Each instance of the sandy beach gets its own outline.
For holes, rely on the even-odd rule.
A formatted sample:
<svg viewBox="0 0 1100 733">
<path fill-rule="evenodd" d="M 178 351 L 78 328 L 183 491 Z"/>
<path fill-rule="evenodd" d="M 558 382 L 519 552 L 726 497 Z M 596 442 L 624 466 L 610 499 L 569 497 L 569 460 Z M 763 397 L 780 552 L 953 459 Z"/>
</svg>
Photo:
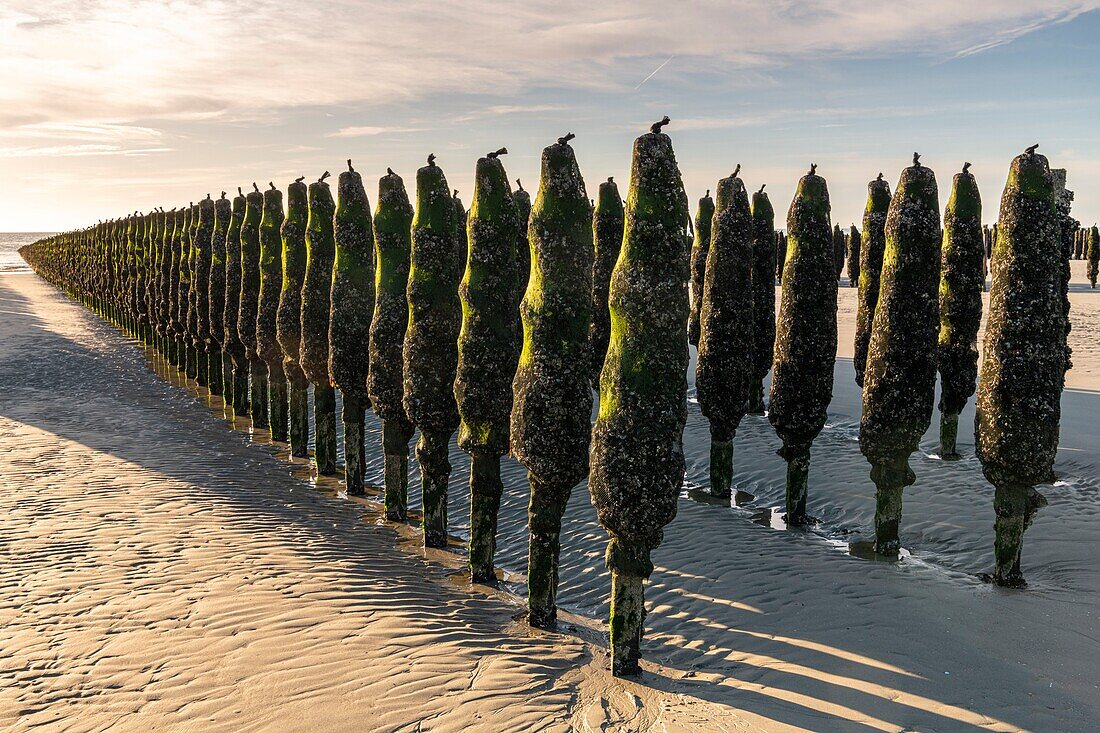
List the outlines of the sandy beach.
<svg viewBox="0 0 1100 733">
<path fill-rule="evenodd" d="M 461 543 L 468 527 L 467 457 L 451 444 L 452 549 L 424 551 L 414 526 L 383 524 L 377 501 L 347 499 L 336 480 L 317 479 L 244 421 L 226 422 L 219 402 L 152 361 L 146 351 L 33 275 L 0 276 L 0 632 L 0 729 L 17 731 L 279 731 L 642 730 L 665 731 L 1091 731 L 1100 728 L 1100 532 L 1100 297 L 1083 282 L 1083 262 L 1073 262 L 1074 369 L 1067 376 L 1056 484 L 1039 488 L 1049 501 L 1024 539 L 1025 591 L 999 590 L 978 578 L 992 566 L 993 492 L 973 454 L 973 400 L 960 420 L 961 462 L 936 461 L 934 429 L 912 460 L 918 483 L 906 490 L 901 562 L 870 561 L 848 550 L 873 527 L 874 489 L 856 442 L 861 402 L 850 362 L 856 290 L 841 287 L 840 349 L 829 425 L 813 447 L 808 511 L 822 521 L 811 530 L 787 530 L 779 518 L 784 470 L 776 436 L 763 417 L 746 417 L 736 438 L 734 487 L 743 493 L 741 506 L 714 504 L 694 490 L 707 482 L 708 424 L 692 403 L 685 435 L 689 471 L 676 520 L 668 527 L 646 595 L 648 611 L 644 674 L 636 680 L 612 679 L 604 646 L 609 578 L 602 564 L 605 539 L 583 485 L 575 488 L 563 525 L 559 632 L 531 632 L 517 617 L 523 608 L 527 489 L 523 469 L 504 460 L 499 542 L 500 588 L 469 585 Z M 380 485 L 379 424 L 369 415 L 367 479 Z M 419 474 L 411 467 L 410 507 L 419 507 Z"/>
</svg>

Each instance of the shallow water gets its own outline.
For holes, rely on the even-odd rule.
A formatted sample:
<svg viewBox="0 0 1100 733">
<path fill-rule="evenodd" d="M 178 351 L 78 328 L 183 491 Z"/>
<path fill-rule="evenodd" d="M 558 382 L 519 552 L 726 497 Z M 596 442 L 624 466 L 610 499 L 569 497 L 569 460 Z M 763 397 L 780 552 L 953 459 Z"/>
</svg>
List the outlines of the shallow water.
<svg viewBox="0 0 1100 733">
<path fill-rule="evenodd" d="M 882 562 L 866 548 L 874 535 L 874 486 L 869 477 L 869 466 L 858 449 L 860 395 L 850 360 L 838 359 L 830 419 L 812 450 L 808 511 L 816 521 L 809 527 L 788 528 L 783 518 L 785 463 L 774 453 L 781 445 L 766 417 L 748 415 L 742 422 L 735 441 L 735 499 L 717 499 L 708 494 L 709 428 L 694 398 L 694 348 L 689 375 L 689 411 L 684 440 L 687 467 L 678 517 L 665 531 L 671 537 L 688 530 L 703 536 L 756 531 L 765 528 L 867 561 Z M 910 464 L 917 475 L 917 484 L 906 488 L 900 563 L 947 571 L 944 578 L 978 579 L 992 568 L 993 492 L 973 452 L 973 399 L 960 418 L 959 461 L 945 462 L 938 459 L 938 412 Z M 1049 501 L 1025 537 L 1024 568 L 1031 592 L 1067 597 L 1085 590 L 1100 599 L 1100 569 L 1095 562 L 1100 511 L 1100 458 L 1091 447 L 1100 444 L 1100 432 L 1088 419 L 1091 410 L 1100 409 L 1100 395 L 1068 391 L 1063 395 L 1064 429 L 1056 467 L 1057 483 L 1039 488 Z M 563 522 L 559 605 L 569 610 L 601 619 L 605 613 L 611 580 L 602 562 L 607 535 L 597 522 L 585 481 L 574 488 Z M 504 488 L 499 521 L 497 564 L 508 577 L 522 582 L 526 570 L 528 485 L 525 468 L 509 455 L 500 460 Z M 450 449 L 449 528 L 459 552 L 469 535 L 468 458 L 452 436 Z M 369 411 L 366 417 L 366 477 L 369 495 L 380 497 L 383 480 L 380 421 Z M 421 503 L 419 466 L 409 458 L 409 507 L 418 513 Z M 343 428 L 337 428 L 338 456 L 343 461 Z M 654 562 L 659 562 L 664 550 L 657 548 Z M 311 407 L 310 448 L 314 438 Z"/>
<path fill-rule="evenodd" d="M 18 253 L 18 249 L 53 234 L 54 233 L 10 232 L 0 232 L 0 275 L 14 273 L 28 273 L 32 271 Z"/>
</svg>

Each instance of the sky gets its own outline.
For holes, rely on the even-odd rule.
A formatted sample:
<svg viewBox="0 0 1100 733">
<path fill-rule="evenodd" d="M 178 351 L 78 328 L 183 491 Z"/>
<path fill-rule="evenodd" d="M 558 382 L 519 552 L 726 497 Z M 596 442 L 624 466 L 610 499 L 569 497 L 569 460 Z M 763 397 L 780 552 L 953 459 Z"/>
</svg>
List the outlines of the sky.
<svg viewBox="0 0 1100 733">
<path fill-rule="evenodd" d="M 430 151 L 468 206 L 476 158 L 504 146 L 506 170 L 535 195 L 541 149 L 569 131 L 590 195 L 610 175 L 626 195 L 632 140 L 666 113 L 678 161 L 692 202 L 741 163 L 741 177 L 752 191 L 766 183 L 781 229 L 796 182 L 813 161 L 829 183 L 834 221 L 844 226 L 861 221 L 867 182 L 881 172 L 894 185 L 916 150 L 938 176 L 941 208 L 946 205 L 952 177 L 968 160 L 982 190 L 984 221 L 994 222 L 1011 158 L 1036 142 L 1054 166 L 1067 168 L 1076 217 L 1088 226 L 1100 217 L 1100 0 L 938 0 L 874 2 L 843 0 L 575 0 L 494 2 L 490 0 L 244 1 L 3 0 L 0 17 L 0 231 L 56 231 L 159 206 L 169 208 L 227 190 L 340 172 L 350 157 L 376 197 L 375 180 L 391 166 L 410 186 Z"/>
</svg>

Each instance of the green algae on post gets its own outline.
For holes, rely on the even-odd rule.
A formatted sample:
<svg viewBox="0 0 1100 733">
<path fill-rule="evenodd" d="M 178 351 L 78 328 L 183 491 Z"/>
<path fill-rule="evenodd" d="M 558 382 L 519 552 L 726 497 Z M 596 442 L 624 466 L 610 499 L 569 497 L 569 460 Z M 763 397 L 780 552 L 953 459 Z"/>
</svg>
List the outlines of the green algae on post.
<svg viewBox="0 0 1100 733">
<path fill-rule="evenodd" d="M 691 275 L 690 280 L 690 310 L 688 324 L 688 338 L 691 345 L 698 346 L 700 335 L 700 314 L 702 309 L 705 274 L 711 240 L 711 223 L 714 216 L 715 205 L 708 189 L 703 197 L 699 200 L 695 219 L 693 243 L 691 247 L 690 260 Z"/>
<path fill-rule="evenodd" d="M 269 182 L 269 188 L 263 192 L 263 212 L 259 227 L 259 285 L 256 324 L 256 352 L 267 368 L 271 440 L 286 443 L 288 427 L 288 402 L 287 381 L 283 368 L 283 354 L 277 339 L 277 310 L 281 292 L 282 270 L 282 252 L 281 229 L 284 219 L 282 195 L 273 182 Z"/>
<path fill-rule="evenodd" d="M 908 461 L 930 423 L 935 393 L 938 319 L 937 293 L 941 238 L 937 183 L 932 170 L 920 164 L 918 154 L 914 154 L 913 165 L 903 170 L 888 212 L 885 230 L 886 239 L 878 303 L 876 307 L 864 378 L 863 403 L 859 440 L 861 451 L 871 465 L 871 477 L 876 486 L 875 553 L 886 556 L 898 555 L 903 489 L 916 480 Z"/>
<path fill-rule="evenodd" d="M 364 477 L 365 468 L 364 415 L 370 402 L 367 390 L 369 363 L 369 342 L 375 299 L 375 271 L 374 236 L 369 203 L 361 177 L 348 159 L 348 170 L 340 174 L 338 181 L 338 203 L 334 216 L 334 237 L 335 251 L 332 273 L 329 325 L 329 371 L 334 385 L 340 389 L 343 400 L 343 413 L 345 468 L 345 484 L 349 495 L 365 494 Z"/>
<path fill-rule="evenodd" d="M 465 228 L 443 172 L 435 163 L 435 154 L 428 156 L 428 164 L 417 170 L 417 204 L 413 221 L 408 286 L 409 319 L 403 349 L 404 406 L 408 418 L 422 433 L 415 450 L 422 477 L 422 525 L 424 546 L 445 548 L 447 540 L 447 486 L 451 468 L 448 449 L 449 439 L 460 423 L 453 389 L 458 357 L 457 341 L 462 317 L 458 288 L 465 260 Z"/>
<path fill-rule="evenodd" d="M 786 500 L 786 522 L 792 526 L 806 523 L 807 484 L 811 445 L 825 425 L 828 407 L 832 398 L 833 375 L 837 346 L 837 288 L 830 221 L 830 201 L 825 179 L 817 175 L 815 163 L 800 180 L 787 215 L 787 256 L 783 274 L 780 309 L 778 317 L 768 417 L 783 443 L 778 453 L 787 463 Z"/>
<path fill-rule="evenodd" d="M 302 333 L 301 324 L 301 302 L 306 266 L 306 244 L 305 237 L 308 215 L 307 186 L 302 182 L 304 177 L 300 177 L 288 186 L 287 212 L 280 231 L 282 242 L 282 279 L 276 315 L 276 337 L 283 355 L 283 371 L 289 383 L 289 437 L 291 456 L 304 459 L 308 454 L 309 423 L 308 410 L 308 380 L 300 365 Z"/>
<path fill-rule="evenodd" d="M 613 675 L 640 674 L 640 645 L 644 627 L 643 581 L 654 570 L 649 553 L 663 541 L 663 529 L 674 517 L 686 467 L 682 443 L 687 414 L 686 393 L 689 251 L 685 241 L 690 219 L 689 206 L 670 138 L 659 130 L 668 122 L 667 116 L 635 141 L 622 247 L 610 284 L 611 337 L 600 385 L 600 405 L 592 436 L 589 489 L 600 522 L 610 535 L 605 562 L 612 575 L 610 634 Z"/>
<path fill-rule="evenodd" d="M 1002 198 L 992 261 L 990 301 L 976 401 L 976 452 L 987 480 L 995 486 L 995 584 L 1017 588 L 1025 585 L 1021 564 L 1022 537 L 1038 509 L 1046 503 L 1034 486 L 1050 481 L 1059 439 L 1060 399 L 1064 383 L 1063 316 L 1058 284 L 1061 273 L 1058 212 L 1054 182 L 1047 159 L 1030 148 L 1013 160 Z"/>
<path fill-rule="evenodd" d="M 330 302 L 335 251 L 333 221 L 335 206 L 329 185 L 324 181 L 330 174 L 327 170 L 318 180 L 308 186 L 308 218 L 306 232 L 306 266 L 301 299 L 301 340 L 300 363 L 305 374 L 314 387 L 315 441 L 314 458 L 319 475 L 333 475 L 336 471 L 336 437 L 335 394 L 329 371 L 329 328 Z"/>
<path fill-rule="evenodd" d="M 775 303 L 776 233 L 774 227 L 774 211 L 763 185 L 753 194 L 751 210 L 752 220 L 752 297 L 753 339 L 751 353 L 752 363 L 748 410 L 750 414 L 763 415 L 765 410 L 763 382 L 771 368 L 774 352 L 775 326 Z"/>
<path fill-rule="evenodd" d="M 960 458 L 956 448 L 959 414 L 975 390 L 978 365 L 977 336 L 981 319 L 982 307 L 984 245 L 981 226 L 981 198 L 976 181 L 966 162 L 962 171 L 954 176 L 951 194 L 945 211 L 939 291 L 939 329 L 937 361 L 941 382 L 941 393 L 939 402 L 940 422 L 940 455 L 946 461 Z"/>
<path fill-rule="evenodd" d="M 454 389 L 460 420 L 458 445 L 471 456 L 470 483 L 471 499 L 470 566 L 474 582 L 494 580 L 493 559 L 495 553 L 497 517 L 503 486 L 500 479 L 499 458 L 508 451 L 513 379 L 517 361 L 518 308 L 516 302 L 518 267 L 516 253 L 518 216 L 500 155 L 508 152 L 504 148 L 477 160 L 473 198 L 467 224 L 469 248 L 466 271 L 459 288 L 463 317 L 458 343 L 459 354 Z"/>
<path fill-rule="evenodd" d="M 540 186 L 530 218 L 530 279 L 520 310 L 523 323 L 523 345 L 513 384 L 514 402 L 510 419 L 514 455 L 527 468 L 530 485 L 528 583 L 528 622 L 533 626 L 546 628 L 555 625 L 561 519 L 573 487 L 587 476 L 592 404 L 589 344 L 593 242 L 590 208 L 584 182 L 567 136 L 543 150 Z"/>
<path fill-rule="evenodd" d="M 733 473 L 733 441 L 737 429 L 747 409 L 753 365 L 753 303 L 752 270 L 753 220 L 745 187 L 738 175 L 738 170 L 718 183 L 717 204 L 713 212 L 712 240 L 708 249 L 700 317 L 700 335 L 696 373 L 696 387 L 701 412 L 709 419 L 711 438 L 710 461 L 710 494 L 719 497 L 730 497 Z"/>
<path fill-rule="evenodd" d="M 409 306 L 407 292 L 409 277 L 413 209 L 401 177 L 388 168 L 387 175 L 381 178 L 373 223 L 374 229 L 376 265 L 374 310 L 370 328 L 367 388 L 372 408 L 381 420 L 384 469 L 384 508 L 388 521 L 405 521 L 407 517 L 408 487 L 408 444 L 413 434 L 413 427 L 403 407 L 402 348 L 409 321 Z"/>
<path fill-rule="evenodd" d="M 880 173 L 877 178 L 868 184 L 868 196 L 864 213 L 861 242 L 859 286 L 858 291 L 857 320 L 854 341 L 854 357 L 855 381 L 862 389 L 874 316 L 879 296 L 880 276 L 885 245 L 885 224 L 891 200 L 891 189 Z"/>
<path fill-rule="evenodd" d="M 592 365 L 590 371 L 592 385 L 598 389 L 601 372 L 609 343 L 611 326 L 608 302 L 609 287 L 613 269 L 620 253 L 624 227 L 624 211 L 623 202 L 613 178 L 609 177 L 606 181 L 600 184 L 593 212 L 593 230 L 594 252 L 592 279 L 593 318 L 590 337 Z"/>
</svg>

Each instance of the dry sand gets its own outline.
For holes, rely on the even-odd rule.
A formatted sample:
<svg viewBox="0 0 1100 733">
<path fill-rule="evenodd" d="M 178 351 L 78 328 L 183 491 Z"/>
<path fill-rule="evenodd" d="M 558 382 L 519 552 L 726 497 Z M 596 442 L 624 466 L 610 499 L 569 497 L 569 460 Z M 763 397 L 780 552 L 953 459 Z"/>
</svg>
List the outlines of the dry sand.
<svg viewBox="0 0 1100 733">
<path fill-rule="evenodd" d="M 1100 297 L 1100 290 L 1091 290 L 1086 277 L 1086 261 L 1074 259 L 1071 263 L 1071 280 L 1069 294 L 1071 305 L 1071 320 L 1073 327 L 1070 337 L 1074 366 L 1066 375 L 1066 388 L 1075 390 L 1100 391 L 1100 310 L 1095 303 Z M 852 359 L 854 352 L 854 335 L 857 308 L 856 289 L 849 287 L 846 273 L 841 282 L 840 296 L 838 302 L 838 357 Z M 989 291 L 983 294 L 983 317 L 977 345 L 981 349 L 989 304 Z"/>
<path fill-rule="evenodd" d="M 526 486 L 518 464 L 505 464 L 499 559 L 505 579 L 501 589 L 471 588 L 459 570 L 468 511 L 465 457 L 452 446 L 451 508 L 456 551 L 422 551 L 413 527 L 380 525 L 376 503 L 347 500 L 336 482 L 316 481 L 241 422 L 231 431 L 213 401 L 178 380 L 155 377 L 141 350 L 35 276 L 0 276 L 0 621 L 0 730 L 595 730 L 1088 731 L 1100 728 L 1100 567 L 1099 394 L 1066 391 L 1058 485 L 1042 488 L 1052 505 L 1041 511 L 1025 542 L 1026 592 L 1001 591 L 975 577 L 992 563 L 992 492 L 973 457 L 951 465 L 914 455 L 918 483 L 907 490 L 903 542 L 911 555 L 896 564 L 863 560 L 846 552 L 849 539 L 866 534 L 873 516 L 873 488 L 855 442 L 860 405 L 849 361 L 840 360 L 830 424 L 814 447 L 809 510 L 823 522 L 812 531 L 787 531 L 772 516 L 782 500 L 783 465 L 765 419 L 747 417 L 736 439 L 736 487 L 756 496 L 745 508 L 691 499 L 706 481 L 706 423 L 693 404 L 685 437 L 689 463 L 687 485 L 649 586 L 645 673 L 637 682 L 611 679 L 603 649 L 608 577 L 601 563 L 604 539 L 582 485 L 574 491 L 563 530 L 561 634 L 530 633 L 512 617 L 520 610 L 526 551 Z M 1098 296 L 1074 292 L 1074 388 L 1097 391 Z M 854 320 L 854 290 L 841 294 L 841 323 Z M 367 477 L 380 478 L 381 458 L 374 450 Z M 415 469 L 411 505 L 419 505 Z"/>
</svg>

